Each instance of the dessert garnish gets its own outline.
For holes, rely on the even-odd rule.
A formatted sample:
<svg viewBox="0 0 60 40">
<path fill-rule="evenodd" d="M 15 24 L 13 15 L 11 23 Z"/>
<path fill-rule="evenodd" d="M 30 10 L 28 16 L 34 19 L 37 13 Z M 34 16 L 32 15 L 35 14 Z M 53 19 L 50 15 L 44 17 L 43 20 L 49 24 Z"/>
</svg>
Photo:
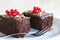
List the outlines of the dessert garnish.
<svg viewBox="0 0 60 40">
<path fill-rule="evenodd" d="M 41 8 L 34 6 L 32 12 L 34 15 L 43 16 L 43 15 L 47 15 L 45 11 L 45 9 L 43 12 Z"/>
<path fill-rule="evenodd" d="M 15 10 L 13 9 L 9 10 L 11 11 L 7 10 L 5 11 L 8 16 L 13 16 L 14 17 L 18 15 L 21 16 L 21 15 L 17 10 L 16 8 Z"/>
<path fill-rule="evenodd" d="M 12 15 L 11 14 L 9 10 L 7 10 L 5 11 L 8 16 Z"/>
<path fill-rule="evenodd" d="M 37 13 L 42 12 L 41 8 L 35 6 L 32 11 L 34 15 L 35 14 L 39 14 Z"/>
</svg>

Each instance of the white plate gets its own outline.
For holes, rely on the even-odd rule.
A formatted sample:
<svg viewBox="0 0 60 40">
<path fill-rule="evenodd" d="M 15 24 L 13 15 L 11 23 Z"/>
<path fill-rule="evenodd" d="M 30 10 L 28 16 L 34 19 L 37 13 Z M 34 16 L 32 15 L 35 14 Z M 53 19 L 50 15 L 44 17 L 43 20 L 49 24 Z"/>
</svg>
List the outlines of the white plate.
<svg viewBox="0 0 60 40">
<path fill-rule="evenodd" d="M 49 31 L 42 35 L 38 37 L 35 37 L 30 35 L 26 37 L 25 37 L 22 39 L 27 39 L 25 38 L 30 39 L 30 38 L 33 39 L 34 38 L 45 39 L 51 38 L 59 34 L 60 34 L 60 21 L 59 23 L 60 19 L 58 19 L 54 18 L 54 20 L 52 28 L 54 30 Z M 21 39 L 21 38 L 17 38 L 11 37 L 2 37 L 0 38 L 7 39 Z M 34 33 L 38 31 L 33 29 L 30 31 L 30 33 Z"/>
</svg>

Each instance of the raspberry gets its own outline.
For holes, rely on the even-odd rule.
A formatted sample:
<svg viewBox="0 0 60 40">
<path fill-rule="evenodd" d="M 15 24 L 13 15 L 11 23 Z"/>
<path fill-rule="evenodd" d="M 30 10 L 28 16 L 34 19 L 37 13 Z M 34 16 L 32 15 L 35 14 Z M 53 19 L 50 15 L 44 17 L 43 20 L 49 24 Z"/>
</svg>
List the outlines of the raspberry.
<svg viewBox="0 0 60 40">
<path fill-rule="evenodd" d="M 11 14 L 9 11 L 9 10 L 4 11 L 6 12 L 6 14 L 10 16 Z"/>
<path fill-rule="evenodd" d="M 7 10 L 6 11 L 7 15 L 8 15 L 11 16 L 9 15 L 16 17 L 14 16 L 19 15 L 20 17 L 20 13 L 15 9 L 16 10 L 11 9 L 10 12 Z"/>
<path fill-rule="evenodd" d="M 10 10 L 11 14 L 14 14 L 15 11 L 12 9 Z"/>
<path fill-rule="evenodd" d="M 16 10 L 18 9 L 15 9 L 15 13 L 18 13 L 15 15 L 19 15 L 20 13 Z"/>
<path fill-rule="evenodd" d="M 18 9 L 15 9 L 12 14 L 13 16 L 20 15 L 18 11 L 16 10 Z"/>
<path fill-rule="evenodd" d="M 16 10 L 18 9 L 15 9 L 15 13 L 19 14 L 20 13 Z"/>
<path fill-rule="evenodd" d="M 40 11 L 38 12 L 42 12 L 41 8 L 37 9 Z"/>
<path fill-rule="evenodd" d="M 33 14 L 37 14 L 37 11 L 33 11 L 32 10 Z"/>
<path fill-rule="evenodd" d="M 38 8 L 36 6 L 32 9 L 36 10 Z"/>
<path fill-rule="evenodd" d="M 37 9 L 40 9 L 38 6 Z"/>
<path fill-rule="evenodd" d="M 40 12 L 42 12 L 41 8 L 37 7 L 37 10 Z"/>
<path fill-rule="evenodd" d="M 38 12 L 42 12 L 41 8 L 35 6 L 33 9 L 33 14 L 38 14 Z"/>
</svg>

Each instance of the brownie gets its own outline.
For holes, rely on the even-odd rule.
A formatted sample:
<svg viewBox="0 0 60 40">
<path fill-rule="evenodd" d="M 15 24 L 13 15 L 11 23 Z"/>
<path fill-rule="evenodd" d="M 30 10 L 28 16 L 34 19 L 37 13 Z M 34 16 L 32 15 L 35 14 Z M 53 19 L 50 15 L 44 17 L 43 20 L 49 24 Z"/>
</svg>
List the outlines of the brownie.
<svg viewBox="0 0 60 40">
<path fill-rule="evenodd" d="M 20 19 L 16 21 L 18 22 L 17 25 L 17 29 L 18 29 L 20 33 L 28 33 L 30 30 L 30 22 L 29 18 L 24 18 L 22 17 L 21 21 Z M 16 35 L 13 36 L 15 36 L 18 37 L 16 36 L 20 37 L 24 37 L 25 34 L 20 34 Z"/>
<path fill-rule="evenodd" d="M 30 18 L 31 26 L 31 27 L 36 29 L 41 30 L 47 27 L 51 27 L 53 23 L 53 16 L 50 16 L 43 18 L 35 15 Z"/>
<path fill-rule="evenodd" d="M 53 21 L 53 14 L 47 13 L 47 15 L 39 16 L 38 15 L 34 15 L 30 12 L 23 12 L 24 15 L 28 17 L 30 17 L 30 21 L 31 27 L 32 28 L 39 30 L 42 30 L 47 27 L 52 27 Z"/>
<path fill-rule="evenodd" d="M 1 14 L 0 16 L 0 32 L 1 32 L 7 35 L 19 33 L 28 33 L 30 30 L 30 22 L 28 18 L 19 17 L 19 20 L 15 20 L 17 19 L 13 17 L 3 17 Z M 16 36 L 13 37 L 24 37 L 26 35 L 24 34 L 19 34 Z"/>
</svg>

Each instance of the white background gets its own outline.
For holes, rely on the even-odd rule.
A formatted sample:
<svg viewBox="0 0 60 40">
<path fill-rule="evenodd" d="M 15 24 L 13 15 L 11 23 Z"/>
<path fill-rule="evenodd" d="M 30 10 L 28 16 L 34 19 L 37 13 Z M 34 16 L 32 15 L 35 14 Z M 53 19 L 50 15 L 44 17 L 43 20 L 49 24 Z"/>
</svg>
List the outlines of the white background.
<svg viewBox="0 0 60 40">
<path fill-rule="evenodd" d="M 46 12 L 53 13 L 55 18 L 59 18 L 60 20 L 60 0 L 0 0 L 0 14 L 5 14 L 5 10 L 8 9 L 18 9 L 18 10 L 21 14 L 24 10 L 25 11 L 33 9 L 34 6 L 38 6 L 42 8 L 42 10 L 46 10 Z M 53 40 L 53 39 L 56 40 L 54 38 L 58 39 L 59 38 L 59 34 L 57 37 L 50 38 Z M 34 38 L 34 40 L 35 40 L 35 39 Z"/>
<path fill-rule="evenodd" d="M 60 18 L 60 0 L 0 0 L 0 14 L 4 14 L 6 9 L 18 9 L 20 13 L 21 11 L 21 14 L 24 10 L 25 11 L 32 9 L 34 6 L 38 6 L 42 8 L 42 10 L 46 10 L 46 12 L 53 13 L 55 17 Z"/>
</svg>

